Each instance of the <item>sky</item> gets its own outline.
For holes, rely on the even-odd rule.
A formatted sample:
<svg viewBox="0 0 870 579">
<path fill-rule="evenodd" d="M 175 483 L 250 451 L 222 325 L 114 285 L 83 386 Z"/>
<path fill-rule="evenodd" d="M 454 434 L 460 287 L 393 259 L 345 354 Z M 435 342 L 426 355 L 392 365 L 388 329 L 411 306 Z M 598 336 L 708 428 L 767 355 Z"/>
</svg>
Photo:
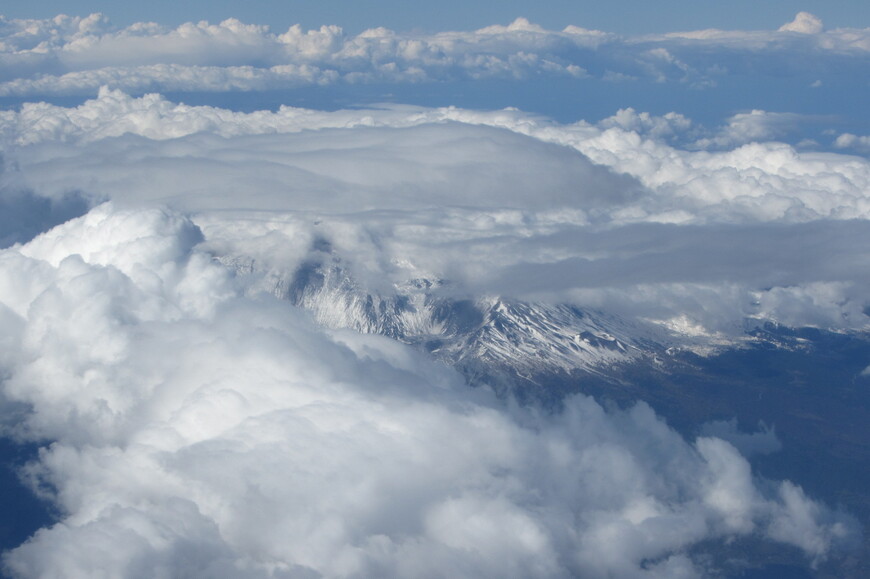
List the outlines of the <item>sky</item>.
<svg viewBox="0 0 870 579">
<path fill-rule="evenodd" d="M 521 16 L 553 30 L 572 25 L 631 35 L 714 28 L 754 30 L 775 28 L 801 10 L 816 14 L 832 27 L 870 27 L 870 8 L 860 0 L 801 1 L 775 0 L 763 3 L 741 0 L 724 3 L 711 0 L 665 0 L 654 4 L 632 0 L 601 2 L 554 0 L 539 2 L 524 0 L 462 2 L 453 0 L 430 5 L 399 0 L 326 0 L 322 2 L 255 0 L 241 4 L 224 0 L 175 2 L 164 0 L 142 3 L 122 3 L 93 0 L 36 0 L 29 2 L 12 1 L 4 3 L 3 14 L 15 18 L 48 18 L 60 13 L 83 16 L 100 11 L 120 26 L 142 21 L 152 21 L 170 25 L 206 20 L 216 23 L 231 17 L 255 24 L 269 24 L 276 32 L 298 23 L 307 28 L 316 28 L 325 24 L 336 24 L 355 34 L 380 25 L 401 32 L 416 30 L 431 32 L 447 30 L 470 30 L 494 24 L 506 24 Z"/>
<path fill-rule="evenodd" d="M 711 131 L 727 124 L 732 117 L 758 111 L 781 114 L 772 130 L 776 138 L 831 147 L 839 134 L 866 135 L 870 130 L 870 119 L 866 110 L 867 32 L 855 17 L 842 29 L 809 12 L 790 12 L 762 28 L 689 28 L 687 32 L 628 35 L 562 23 L 550 26 L 529 18 L 483 20 L 477 28 L 464 23 L 431 31 L 392 32 L 380 27 L 343 29 L 339 23 L 265 27 L 258 19 L 192 20 L 155 24 L 113 21 L 109 14 L 29 21 L 7 20 L 0 88 L 0 106 L 15 107 L 26 101 L 41 100 L 70 105 L 96 95 L 102 85 L 138 96 L 153 90 L 190 104 L 212 104 L 237 110 L 276 109 L 280 104 L 322 109 L 369 105 L 382 102 L 481 109 L 515 107 L 563 122 L 598 121 L 627 108 L 660 116 L 678 112 Z"/>
<path fill-rule="evenodd" d="M 406 305 L 394 322 L 412 342 L 451 337 L 437 304 L 537 304 L 541 311 L 588 311 L 629 342 L 705 356 L 755 343 L 746 331 L 772 324 L 863 337 L 870 328 L 870 118 L 867 111 L 870 34 L 865 3 L 677 3 L 666 5 L 485 3 L 406 14 L 398 4 L 320 3 L 316 12 L 286 4 L 156 3 L 121 8 L 72 4 L 9 5 L 0 29 L 0 433 L 36 453 L 14 467 L 24 486 L 49 505 L 52 518 L 2 554 L 3 571 L 13 577 L 237 576 L 242 577 L 721 577 L 714 554 L 750 542 L 791 553 L 791 562 L 810 573 L 867 559 L 866 519 L 804 491 L 800 480 L 763 479 L 750 463 L 795 443 L 765 424 L 747 425 L 727 416 L 679 433 L 644 402 L 619 408 L 578 392 L 549 410 L 498 397 L 487 383 L 471 389 L 460 371 L 383 332 L 363 331 L 373 303 Z M 291 288 L 320 278 L 299 308 L 290 303 Z M 866 369 L 852 377 L 852 388 L 866 386 Z"/>
</svg>

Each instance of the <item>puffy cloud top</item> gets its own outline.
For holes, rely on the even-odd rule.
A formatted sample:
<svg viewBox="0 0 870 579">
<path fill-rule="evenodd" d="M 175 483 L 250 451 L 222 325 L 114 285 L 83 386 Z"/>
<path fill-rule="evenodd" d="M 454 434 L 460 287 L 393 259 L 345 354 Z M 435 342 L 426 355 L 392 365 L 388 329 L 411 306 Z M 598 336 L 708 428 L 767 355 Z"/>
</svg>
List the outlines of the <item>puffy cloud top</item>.
<svg viewBox="0 0 870 579">
<path fill-rule="evenodd" d="M 804 11 L 778 31 L 709 31 L 629 38 L 573 26 L 551 32 L 520 17 L 508 26 L 495 25 L 475 31 L 428 34 L 397 33 L 379 27 L 351 37 L 334 25 L 306 31 L 297 25 L 278 35 L 267 28 L 230 19 L 220 23 L 187 23 L 173 29 L 142 22 L 123 29 L 113 28 L 101 14 L 84 18 L 62 16 L 49 20 L 2 20 L 0 28 L 0 95 L 93 94 L 101 84 L 130 91 L 192 91 L 259 90 L 334 83 L 443 81 L 493 78 L 526 79 L 538 76 L 604 79 L 641 79 L 709 86 L 725 75 L 741 74 L 756 75 L 773 66 L 792 75 L 825 74 L 836 61 L 838 68 L 866 72 L 866 53 L 870 48 L 870 35 L 865 29 L 824 30 L 819 19 Z"/>
<path fill-rule="evenodd" d="M 562 125 L 513 110 L 489 112 L 406 107 L 326 112 L 284 107 L 276 112 L 237 113 L 215 108 L 178 105 L 153 94 L 139 99 L 105 89 L 98 98 L 73 109 L 31 103 L 0 118 L 0 132 L 8 142 L 6 190 L 30 190 L 43 197 L 62 199 L 71 191 L 131 208 L 164 204 L 193 213 L 218 253 L 245 254 L 280 278 L 300 264 L 312 239 L 327 238 L 362 285 L 387 293 L 417 277 L 452 279 L 451 291 L 534 297 L 611 307 L 676 327 L 668 321 L 687 314 L 711 332 L 742 333 L 743 319 L 773 319 L 787 324 L 859 329 L 866 327 L 862 244 L 870 204 L 870 166 L 864 158 L 827 153 L 802 152 L 781 143 L 754 142 L 719 151 L 691 151 L 666 143 L 671 134 L 693 130 L 691 121 L 679 115 L 656 117 L 626 109 L 599 124 Z M 766 135 L 781 117 L 756 110 L 736 118 L 718 137 L 723 145 Z M 248 230 L 258 215 L 271 215 L 271 228 Z M 275 235 L 308 242 L 276 249 Z M 229 227 L 222 215 L 235 220 L 241 213 L 250 225 Z"/>
<path fill-rule="evenodd" d="M 797 32 L 805 34 L 820 34 L 824 29 L 823 22 L 817 17 L 807 12 L 799 12 L 793 21 L 780 27 L 779 31 L 784 32 Z"/>
<path fill-rule="evenodd" d="M 798 547 L 810 561 L 821 561 L 856 535 L 855 521 L 814 501 L 789 481 L 763 486 L 754 480 L 747 462 L 731 444 L 713 436 L 686 442 L 642 404 L 626 411 L 606 411 L 588 397 L 574 397 L 554 416 L 504 407 L 484 391 L 466 389 L 458 375 L 389 339 L 318 328 L 300 312 L 266 295 L 251 296 L 195 244 L 197 227 L 174 212 L 102 206 L 29 242 L 0 252 L 4 355 L 4 397 L 32 408 L 18 428 L 19 437 L 54 440 L 27 469 L 27 477 L 56 503 L 62 519 L 5 556 L 6 570 L 18 576 L 215 576 L 427 576 L 446 572 L 454 576 L 701 576 L 707 568 L 684 553 L 698 542 L 752 535 Z"/>
<path fill-rule="evenodd" d="M 800 551 L 809 565 L 820 564 L 861 535 L 855 520 L 807 496 L 796 481 L 759 481 L 742 454 L 774 452 L 780 444 L 772 430 L 744 435 L 730 422 L 711 423 L 694 441 L 677 434 L 646 405 L 609 411 L 587 396 L 569 397 L 557 413 L 513 407 L 484 388 L 469 390 L 458 373 L 393 340 L 351 331 L 354 313 L 338 290 L 424 306 L 428 296 L 495 300 L 503 296 L 611 312 L 647 337 L 699 351 L 744 340 L 746 326 L 771 321 L 851 332 L 869 327 L 870 162 L 838 151 L 867 148 L 860 128 L 830 133 L 837 154 L 774 141 L 813 117 L 757 107 L 731 112 L 720 129 L 704 128 L 677 111 L 659 116 L 626 107 L 600 122 L 560 123 L 512 109 L 490 111 L 389 105 L 328 112 L 290 107 L 249 112 L 180 104 L 151 91 L 261 90 L 291 86 L 555 78 L 685 85 L 703 90 L 722 78 L 770 69 L 827 87 L 826 70 L 867 72 L 868 30 L 825 30 L 818 19 L 803 13 L 778 31 L 707 31 L 631 39 L 575 27 L 550 32 L 524 19 L 471 32 L 406 34 L 378 28 L 351 37 L 335 26 L 279 33 L 238 21 L 188 23 L 173 29 L 145 23 L 118 30 L 100 15 L 24 21 L 0 19 L 0 95 L 98 94 L 76 107 L 31 102 L 0 112 L 0 403 L 17 411 L 4 432 L 44 447 L 22 473 L 33 489 L 57 506 L 58 520 L 3 557 L 6 572 L 18 576 L 232 576 L 695 577 L 719 573 L 704 552 L 711 543 L 727 551 L 734 538 L 783 544 Z M 311 264 L 331 267 L 339 290 L 327 285 L 307 312 L 281 299 L 300 272 L 324 275 Z M 438 321 L 409 314 L 406 322 L 435 333 Z"/>
</svg>

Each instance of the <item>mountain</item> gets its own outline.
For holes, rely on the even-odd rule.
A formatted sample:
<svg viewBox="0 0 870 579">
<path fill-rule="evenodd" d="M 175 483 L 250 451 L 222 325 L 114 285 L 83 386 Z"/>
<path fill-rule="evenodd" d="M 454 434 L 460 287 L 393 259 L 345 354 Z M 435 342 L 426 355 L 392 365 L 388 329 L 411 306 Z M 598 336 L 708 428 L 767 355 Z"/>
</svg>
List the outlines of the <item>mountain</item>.
<svg viewBox="0 0 870 579">
<path fill-rule="evenodd" d="M 534 376 L 557 372 L 583 372 L 606 378 L 613 367 L 641 360 L 653 363 L 669 353 L 669 339 L 662 331 L 603 312 L 581 309 L 572 305 L 533 303 L 496 296 L 458 297 L 451 295 L 449 283 L 439 279 L 414 279 L 403 284 L 387 295 L 368 291 L 352 278 L 340 259 L 307 261 L 290 275 L 279 276 L 273 287 L 276 296 L 310 312 L 319 324 L 331 328 L 349 328 L 365 333 L 380 334 L 423 349 L 438 359 L 459 368 L 476 384 L 488 377 L 496 380 L 493 386 L 512 389 L 518 384 L 536 385 Z"/>
<path fill-rule="evenodd" d="M 735 446 L 755 435 L 737 433 L 759 429 L 782 443 L 779 451 L 742 448 L 759 477 L 793 480 L 830 505 L 843 507 L 867 526 L 870 522 L 870 377 L 865 369 L 870 361 L 870 335 L 858 332 L 846 333 L 814 328 L 790 328 L 768 320 L 747 320 L 744 335 L 728 340 L 713 336 L 681 335 L 660 325 L 566 304 L 536 303 L 496 296 L 459 296 L 448 280 L 415 278 L 386 292 L 371 292 L 352 276 L 349 267 L 324 244 L 294 271 L 260 271 L 254 259 L 242 256 L 225 256 L 218 258 L 242 276 L 259 275 L 274 295 L 310 312 L 320 325 L 383 335 L 417 347 L 460 371 L 472 386 L 485 386 L 521 402 L 556 408 L 568 394 L 590 394 L 607 404 L 627 406 L 643 400 L 687 438 L 698 436 L 709 425 L 733 420 Z M 757 577 L 813 577 L 862 576 L 870 567 L 870 543 L 866 541 L 859 554 L 822 565 L 809 574 L 793 550 L 763 547 L 743 542 L 713 555 L 721 561 L 741 561 L 730 576 Z"/>
</svg>

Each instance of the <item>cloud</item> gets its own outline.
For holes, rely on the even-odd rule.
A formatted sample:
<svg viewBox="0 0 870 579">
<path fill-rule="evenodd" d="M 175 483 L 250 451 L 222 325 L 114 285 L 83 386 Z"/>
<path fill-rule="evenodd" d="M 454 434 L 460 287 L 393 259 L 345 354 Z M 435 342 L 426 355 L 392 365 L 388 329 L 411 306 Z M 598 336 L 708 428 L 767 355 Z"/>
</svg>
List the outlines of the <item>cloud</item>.
<svg viewBox="0 0 870 579">
<path fill-rule="evenodd" d="M 627 173 L 659 195 L 638 197 L 639 204 L 615 218 L 619 222 L 656 220 L 656 211 L 664 215 L 686 210 L 695 221 L 771 220 L 802 221 L 827 217 L 856 218 L 866 215 L 864 193 L 870 178 L 867 162 L 853 157 L 798 151 L 787 145 L 762 141 L 779 125 L 791 118 L 790 114 L 755 112 L 735 117 L 733 124 L 738 143 L 753 139 L 746 145 L 716 153 L 686 151 L 660 142 L 661 137 L 689 129 L 691 122 L 677 114 L 658 118 L 627 111 L 594 127 L 582 122 L 563 126 L 513 110 L 478 112 L 449 107 L 436 109 L 397 107 L 375 110 L 338 111 L 330 113 L 287 107 L 275 112 L 237 113 L 210 107 L 193 107 L 172 103 L 155 94 L 136 99 L 116 91 L 103 90 L 98 98 L 71 109 L 41 103 L 24 105 L 20 112 L 7 111 L 0 121 L 0 133 L 8 144 L 17 146 L 38 145 L 50 152 L 55 141 L 69 142 L 72 156 L 81 154 L 75 143 L 97 142 L 124 135 L 138 135 L 157 141 L 191 136 L 190 143 L 208 140 L 209 133 L 227 137 L 251 136 L 250 141 L 271 149 L 275 164 L 305 163 L 305 158 L 291 161 L 281 155 L 280 147 L 302 149 L 330 142 L 329 138 L 301 131 L 330 128 L 343 130 L 357 139 L 378 139 L 381 134 L 408 135 L 405 145 L 423 151 L 433 138 L 414 143 L 415 131 L 387 131 L 393 129 L 421 127 L 416 133 L 434 135 L 441 123 L 453 120 L 457 134 L 489 131 L 475 126 L 502 128 L 529 138 L 523 142 L 542 151 L 541 141 L 575 149 L 595 163 L 618 173 Z M 548 149 L 547 157 L 556 155 L 556 163 L 586 163 L 566 150 Z M 445 153 L 428 160 L 421 151 L 422 162 L 456 165 L 462 161 Z M 21 150 L 21 162 L 40 155 L 37 147 Z M 365 183 L 362 165 L 350 172 L 360 185 Z M 131 147 L 159 147 L 158 143 L 129 143 Z M 349 157 L 348 147 L 327 145 Z M 501 170 L 513 174 L 510 161 Z M 545 177 L 558 173 L 552 169 L 540 173 Z M 633 186 L 626 181 L 616 188 L 629 189 Z M 382 178 L 392 178 L 393 172 L 384 172 Z M 496 138 L 502 140 L 514 138 L 504 134 Z M 502 146 L 502 152 L 509 153 L 513 148 Z M 354 127 L 369 129 L 351 133 Z M 616 207 L 624 199 L 616 195 Z M 295 134 L 292 138 L 277 135 Z"/>
<path fill-rule="evenodd" d="M 699 148 L 720 147 L 732 147 L 749 143 L 768 141 L 784 137 L 789 133 L 797 130 L 800 122 L 810 120 L 804 116 L 792 113 L 774 113 L 761 110 L 753 110 L 747 113 L 739 113 L 729 118 L 726 125 L 715 137 L 701 139 L 695 143 Z"/>
<path fill-rule="evenodd" d="M 663 116 L 657 116 L 644 112 L 639 112 L 631 108 L 621 109 L 614 115 L 599 122 L 598 126 L 602 128 L 616 128 L 650 137 L 656 140 L 665 140 L 690 131 L 692 127 L 692 120 L 676 112 L 667 113 Z"/>
<path fill-rule="evenodd" d="M 505 406 L 486 391 L 467 389 L 457 373 L 390 339 L 346 331 L 326 331 L 288 303 L 245 291 L 249 279 L 235 276 L 203 250 L 201 232 L 191 220 L 170 210 L 122 209 L 107 203 L 24 244 L 0 251 L 0 313 L 17 323 L 4 325 L 4 398 L 30 406 L 17 435 L 32 440 L 52 440 L 25 470 L 30 482 L 57 505 L 61 519 L 4 557 L 8 571 L 23 577 L 57 574 L 122 576 L 167 575 L 209 576 L 219 572 L 255 577 L 275 575 L 390 576 L 426 575 L 433 569 L 456 576 L 619 576 L 704 575 L 708 564 L 684 554 L 694 545 L 750 534 L 800 548 L 810 562 L 831 556 L 857 534 L 855 521 L 808 498 L 798 487 L 785 481 L 771 491 L 754 479 L 747 462 L 732 445 L 718 438 L 683 439 L 642 403 L 628 410 L 606 411 L 589 397 L 573 396 L 555 416 Z"/>
<path fill-rule="evenodd" d="M 783 25 L 778 30 L 784 32 L 796 32 L 804 34 L 820 34 L 824 29 L 823 22 L 817 17 L 807 12 L 799 12 L 793 21 Z"/>
<path fill-rule="evenodd" d="M 759 430 L 750 434 L 739 431 L 736 418 L 726 421 L 714 421 L 703 424 L 701 428 L 701 435 L 709 437 L 714 437 L 728 442 L 740 451 L 742 455 L 747 457 L 758 454 L 768 454 L 776 452 L 782 449 L 782 444 L 777 437 L 773 426 L 768 426 L 762 422 L 758 424 Z"/>
<path fill-rule="evenodd" d="M 850 133 L 843 133 L 836 138 L 834 145 L 840 149 L 854 149 L 858 151 L 865 152 L 870 151 L 870 136 L 861 136 Z"/>
<path fill-rule="evenodd" d="M 321 85 L 331 83 L 338 79 L 338 73 L 305 64 L 287 64 L 264 68 L 249 66 L 188 66 L 176 64 L 153 64 L 130 68 L 126 67 L 104 67 L 97 70 L 76 71 L 59 76 L 42 76 L 36 79 L 17 79 L 6 83 L 1 91 L 8 95 L 21 94 L 92 94 L 95 87 L 116 86 L 131 92 L 146 92 L 156 89 L 164 91 L 181 91 L 196 90 L 212 92 L 264 90 L 297 87 L 301 85 Z"/>
<path fill-rule="evenodd" d="M 137 98 L 105 89 L 98 98 L 73 109 L 33 103 L 0 119 L 0 133 L 8 144 L 7 157 L 17 184 L 42 198 L 59 200 L 73 190 L 95 202 L 109 198 L 122 207 L 165 205 L 191 213 L 215 255 L 227 263 L 253 263 L 261 286 L 286 287 L 320 239 L 326 241 L 359 292 L 393 296 L 414 279 L 449 280 L 433 291 L 455 296 L 502 295 L 608 309 L 675 329 L 684 315 L 712 335 L 742 336 L 745 320 L 775 320 L 785 324 L 861 330 L 866 326 L 867 282 L 860 240 L 868 236 L 864 220 L 870 211 L 870 166 L 864 158 L 827 153 L 800 152 L 785 144 L 758 142 L 718 151 L 689 151 L 664 141 L 695 128 L 681 115 L 659 117 L 627 110 L 598 124 L 563 125 L 514 110 L 479 112 L 453 108 L 396 107 L 328 112 L 283 107 L 275 112 L 241 113 L 175 104 L 155 94 Z"/>
<path fill-rule="evenodd" d="M 174 29 L 140 22 L 126 28 L 115 28 L 100 14 L 84 18 L 63 16 L 47 20 L 3 20 L 0 30 L 0 96 L 52 95 L 93 95 L 103 84 L 127 91 L 254 91 L 326 84 L 450 82 L 487 79 L 574 78 L 600 79 L 631 78 L 709 87 L 725 76 L 766 78 L 773 69 L 777 74 L 805 78 L 804 86 L 831 75 L 833 70 L 848 71 L 855 79 L 866 75 L 866 53 L 870 48 L 870 35 L 865 29 L 824 30 L 818 18 L 803 12 L 778 31 L 704 31 L 655 36 L 627 37 L 570 26 L 561 31 L 550 31 L 521 18 L 507 26 L 493 25 L 476 31 L 427 34 L 394 32 L 380 27 L 351 37 L 335 25 L 307 31 L 296 25 L 279 34 L 266 27 L 229 19 L 219 23 L 185 23 Z"/>
<path fill-rule="evenodd" d="M 75 107 L 29 102 L 0 113 L 0 390 L 3 406 L 17 409 L 3 432 L 43 447 L 21 475 L 58 510 L 58 521 L 3 557 L 7 572 L 22 576 L 344 576 L 479 576 L 690 577 L 727 573 L 735 538 L 783 544 L 801 550 L 808 564 L 819 564 L 855 542 L 861 533 L 853 518 L 817 502 L 793 482 L 757 480 L 745 456 L 775 451 L 780 443 L 772 429 L 742 434 L 734 421 L 706 424 L 696 441 L 682 438 L 646 405 L 606 410 L 588 396 L 569 397 L 557 413 L 515 407 L 405 344 L 363 331 L 360 312 L 406 304 L 399 321 L 425 339 L 449 331 L 433 305 L 439 297 L 473 305 L 508 298 L 536 302 L 549 313 L 577 307 L 607 315 L 642 339 L 703 351 L 746 341 L 746 329 L 769 321 L 853 332 L 867 330 L 870 163 L 860 156 L 805 151 L 777 141 L 818 117 L 748 106 L 712 132 L 678 111 L 660 115 L 626 107 L 600 122 L 560 123 L 515 109 L 483 111 L 386 105 L 329 112 L 289 107 L 247 113 L 171 102 L 158 91 L 263 91 L 308 86 L 553 80 L 621 80 L 702 92 L 738 79 L 797 78 L 800 86 L 839 87 L 832 75 L 866 79 L 869 30 L 825 30 L 817 18 L 804 13 L 778 31 L 705 31 L 630 38 L 571 26 L 554 32 L 523 19 L 470 32 L 400 33 L 377 27 L 352 37 L 335 26 L 279 32 L 233 19 L 168 28 L 145 22 L 119 30 L 101 16 L 0 21 L 0 96 L 97 95 Z M 302 280 L 319 291 L 295 308 L 287 299 Z M 862 151 L 865 137 L 843 132 L 834 147 Z"/>
</svg>

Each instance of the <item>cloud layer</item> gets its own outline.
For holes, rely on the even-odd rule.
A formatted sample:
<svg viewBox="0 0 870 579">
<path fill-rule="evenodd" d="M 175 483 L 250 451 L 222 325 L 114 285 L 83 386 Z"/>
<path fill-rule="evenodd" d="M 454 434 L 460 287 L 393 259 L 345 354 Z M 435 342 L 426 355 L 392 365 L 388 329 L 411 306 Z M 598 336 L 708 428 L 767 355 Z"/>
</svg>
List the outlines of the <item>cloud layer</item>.
<svg viewBox="0 0 870 579">
<path fill-rule="evenodd" d="M 386 338 L 318 328 L 300 312 L 267 295 L 246 296 L 245 279 L 236 278 L 201 249 L 202 232 L 189 219 L 168 210 L 120 209 L 107 203 L 30 241 L 0 252 L 4 397 L 31 408 L 15 431 L 27 439 L 53 441 L 27 469 L 32 484 L 57 504 L 63 518 L 5 557 L 7 569 L 18 576 L 212 576 L 230 571 L 237 576 L 582 576 L 691 577 L 707 574 L 709 562 L 689 556 L 693 544 L 748 535 L 795 546 L 812 562 L 819 562 L 856 537 L 856 523 L 812 500 L 789 481 L 764 486 L 753 479 L 748 463 L 731 444 L 711 436 L 687 443 L 642 404 L 626 411 L 605 411 L 589 397 L 572 397 L 557 416 L 504 407 L 485 391 L 467 389 L 457 374 Z"/>
<path fill-rule="evenodd" d="M 653 115 L 626 108 L 597 123 L 562 124 L 513 109 L 494 111 L 398 106 L 325 112 L 291 107 L 248 113 L 178 104 L 154 93 L 138 98 L 104 87 L 96 98 L 74 108 L 32 102 L 0 113 L 0 207 L 29 219 L 0 219 L 0 349 L 5 433 L 45 446 L 25 472 L 32 487 L 56 505 L 61 519 L 4 557 L 8 572 L 21 576 L 218 576 L 404 576 L 695 577 L 717 573 L 708 545 L 727 550 L 736 537 L 797 548 L 810 566 L 834 556 L 861 534 L 854 520 L 811 499 L 792 481 L 758 481 L 741 453 L 775 452 L 779 444 L 772 430 L 743 435 L 729 421 L 710 424 L 698 440 L 684 440 L 644 405 L 607 411 L 589 397 L 571 397 L 555 415 L 511 407 L 485 390 L 469 390 L 457 373 L 394 341 L 349 331 L 342 315 L 317 312 L 321 324 L 277 297 L 313 257 L 334 264 L 360 292 L 414 299 L 421 289 L 452 297 L 506 296 L 613 312 L 676 346 L 704 347 L 742 340 L 746 326 L 769 321 L 853 331 L 867 330 L 870 164 L 864 157 L 814 152 L 775 142 L 797 119 L 790 114 L 754 110 L 733 115 L 719 131 L 706 131 L 681 114 Z M 573 28 L 551 33 L 522 20 L 505 27 L 419 38 L 376 29 L 350 39 L 334 28 L 278 34 L 234 21 L 166 29 L 147 24 L 114 31 L 100 18 L 1 22 L 6 95 L 91 90 L 115 74 L 117 87 L 249 89 L 298 82 L 405 81 L 554 74 L 617 78 L 634 75 L 703 84 L 719 73 L 707 65 L 726 52 L 738 71 L 755 67 L 758 53 L 772 66 L 840 62 L 848 71 L 866 66 L 866 30 L 827 31 L 805 14 L 779 31 L 751 33 L 713 31 L 631 40 Z M 836 142 L 859 151 L 863 137 L 848 133 Z"/>
<path fill-rule="evenodd" d="M 298 269 L 317 239 L 327 239 L 359 284 L 371 291 L 387 293 L 415 278 L 452 280 L 442 291 L 547 299 L 615 310 L 666 324 L 686 314 L 711 332 L 741 335 L 746 318 L 772 319 L 788 324 L 853 329 L 866 328 L 867 283 L 863 242 L 870 203 L 870 166 L 865 159 L 837 154 L 801 152 L 785 144 L 756 142 L 717 152 L 689 151 L 667 143 L 669 133 L 692 127 L 682 116 L 655 117 L 626 110 L 598 124 L 562 125 L 512 110 L 490 112 L 406 107 L 326 113 L 285 107 L 276 112 L 236 113 L 214 108 L 177 105 L 155 95 L 138 98 L 104 90 L 99 98 L 72 109 L 34 103 L 0 117 L 0 133 L 7 144 L 6 192 L 27 191 L 54 200 L 73 193 L 132 207 L 162 204 L 194 214 L 215 254 L 256 261 L 268 284 Z"/>
<path fill-rule="evenodd" d="M 217 24 L 187 23 L 173 29 L 146 22 L 117 30 L 100 13 L 84 17 L 59 16 L 50 20 L 0 20 L 0 60 L 4 72 L 0 78 L 0 95 L 93 94 L 102 84 L 129 91 L 212 91 L 272 89 L 314 84 L 386 82 L 397 83 L 493 78 L 530 79 L 544 75 L 616 81 L 647 80 L 704 87 L 738 75 L 765 76 L 775 69 L 777 75 L 807 78 L 810 83 L 830 76 L 832 66 L 855 77 L 866 76 L 870 34 L 867 29 L 825 30 L 819 18 L 803 13 L 777 31 L 732 31 L 710 30 L 654 36 L 626 37 L 571 25 L 560 31 L 546 30 L 520 17 L 508 26 L 495 25 L 471 32 L 399 33 L 379 27 L 351 37 L 336 26 L 324 26 L 316 30 L 303 30 L 297 25 L 282 33 L 232 19 Z"/>
</svg>

